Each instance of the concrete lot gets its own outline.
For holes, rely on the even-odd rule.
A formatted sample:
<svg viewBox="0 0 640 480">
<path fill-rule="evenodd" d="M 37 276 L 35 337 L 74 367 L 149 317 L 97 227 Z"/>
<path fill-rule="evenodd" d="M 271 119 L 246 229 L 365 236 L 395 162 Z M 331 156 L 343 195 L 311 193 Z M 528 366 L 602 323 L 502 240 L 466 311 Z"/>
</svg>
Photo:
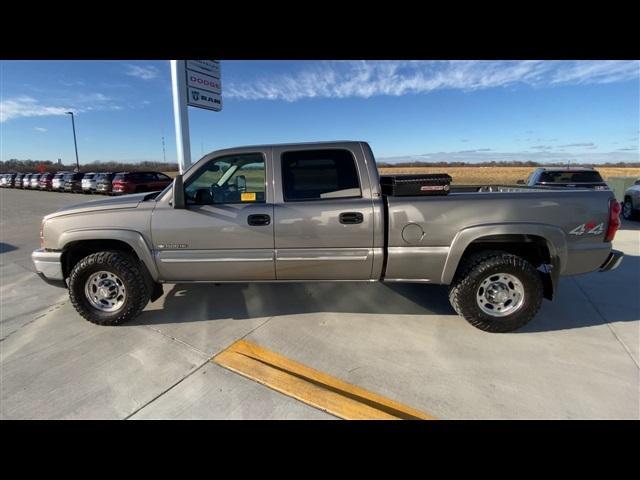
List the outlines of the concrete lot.
<svg viewBox="0 0 640 480">
<path fill-rule="evenodd" d="M 321 419 L 334 417 L 213 364 L 209 359 L 242 337 L 309 366 L 444 419 L 485 418 L 640 419 L 640 222 L 628 222 L 618 234 L 614 246 L 627 254 L 619 270 L 563 279 L 555 302 L 545 301 L 539 315 L 525 328 L 513 334 L 493 335 L 476 330 L 452 312 L 443 287 L 405 284 L 291 284 L 165 285 L 165 296 L 149 306 L 135 322 L 119 327 L 98 327 L 83 320 L 71 307 L 65 291 L 48 286 L 33 274 L 29 254 L 37 246 L 40 217 L 63 205 L 90 199 L 86 196 L 2 189 L 0 193 L 1 264 L 0 345 L 0 418 L 259 418 Z"/>
</svg>

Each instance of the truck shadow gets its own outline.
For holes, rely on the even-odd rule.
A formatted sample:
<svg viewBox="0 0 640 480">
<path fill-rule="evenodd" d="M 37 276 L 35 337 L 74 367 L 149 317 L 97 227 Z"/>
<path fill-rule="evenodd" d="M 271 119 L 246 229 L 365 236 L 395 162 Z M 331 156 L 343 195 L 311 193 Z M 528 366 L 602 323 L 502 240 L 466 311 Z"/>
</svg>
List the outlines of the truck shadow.
<svg viewBox="0 0 640 480">
<path fill-rule="evenodd" d="M 326 312 L 389 315 L 446 315 L 463 322 L 449 305 L 446 286 L 403 283 L 298 282 L 294 283 L 174 284 L 165 286 L 166 296 L 146 309 L 134 323 L 148 325 L 175 324 L 224 319 L 238 320 L 285 315 Z M 554 302 L 544 301 L 541 311 L 529 324 L 514 333 L 530 333 L 574 329 L 600 325 L 606 322 L 627 322 L 640 320 L 640 297 L 637 291 L 640 273 L 640 257 L 627 255 L 618 269 L 605 273 L 593 273 L 582 276 L 562 278 Z"/>
<path fill-rule="evenodd" d="M 391 315 L 456 315 L 448 301 L 446 287 L 436 285 L 338 282 L 301 283 L 273 283 L 177 284 L 169 286 L 162 309 L 152 309 L 144 311 L 136 322 L 147 324 L 177 323 L 223 319 L 243 319 L 307 313 L 328 312 Z"/>
<path fill-rule="evenodd" d="M 640 320 L 640 296 L 637 288 L 640 283 L 640 256 L 626 255 L 617 269 L 609 272 L 594 272 L 589 274 L 561 278 L 554 302 L 545 301 L 538 315 L 528 324 L 514 333 L 529 333 L 573 329 L 619 322 L 631 322 Z"/>
<path fill-rule="evenodd" d="M 1 242 L 0 243 L 0 254 L 16 250 L 18 249 L 18 247 L 7 243 Z"/>
<path fill-rule="evenodd" d="M 621 230 L 640 231 L 640 221 L 638 220 L 626 220 L 622 219 L 622 223 L 620 229 Z"/>
</svg>

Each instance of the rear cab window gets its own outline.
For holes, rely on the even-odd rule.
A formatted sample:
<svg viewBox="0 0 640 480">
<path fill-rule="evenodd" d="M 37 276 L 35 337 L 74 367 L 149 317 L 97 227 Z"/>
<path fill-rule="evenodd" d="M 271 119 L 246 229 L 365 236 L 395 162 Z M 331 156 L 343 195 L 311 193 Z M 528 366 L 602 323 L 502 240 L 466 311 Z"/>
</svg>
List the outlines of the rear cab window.
<svg viewBox="0 0 640 480">
<path fill-rule="evenodd" d="M 350 151 L 343 149 L 325 149 L 321 150 L 309 150 L 284 152 L 281 157 L 283 196 L 285 202 L 308 201 L 361 197 L 362 195 L 355 159 Z"/>
<path fill-rule="evenodd" d="M 539 178 L 539 182 L 544 183 L 600 183 L 605 182 L 597 171 L 548 171 L 546 172 L 542 172 Z"/>
</svg>

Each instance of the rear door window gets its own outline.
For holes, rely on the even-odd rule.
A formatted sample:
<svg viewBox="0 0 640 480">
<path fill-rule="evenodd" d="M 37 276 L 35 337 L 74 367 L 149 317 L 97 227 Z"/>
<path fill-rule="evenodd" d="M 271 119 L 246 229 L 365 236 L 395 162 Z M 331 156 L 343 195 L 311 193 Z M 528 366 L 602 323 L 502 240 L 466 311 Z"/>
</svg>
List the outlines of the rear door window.
<svg viewBox="0 0 640 480">
<path fill-rule="evenodd" d="M 286 152 L 282 154 L 281 159 L 283 191 L 284 201 L 294 201 L 317 200 L 343 198 L 354 198 L 362 196 L 355 160 L 350 151 L 342 149 L 328 149 L 324 150 L 311 150 Z"/>
</svg>

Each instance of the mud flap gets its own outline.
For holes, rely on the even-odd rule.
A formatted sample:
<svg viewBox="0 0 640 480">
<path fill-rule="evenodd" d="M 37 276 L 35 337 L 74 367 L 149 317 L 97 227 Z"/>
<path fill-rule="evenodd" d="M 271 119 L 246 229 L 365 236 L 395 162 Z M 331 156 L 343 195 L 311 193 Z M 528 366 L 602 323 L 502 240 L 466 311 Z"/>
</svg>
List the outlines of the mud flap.
<svg viewBox="0 0 640 480">
<path fill-rule="evenodd" d="M 550 264 L 542 264 L 538 270 L 540 273 L 543 284 L 543 295 L 545 299 L 552 300 L 555 294 L 557 287 L 559 276 L 556 269 Z"/>
</svg>

